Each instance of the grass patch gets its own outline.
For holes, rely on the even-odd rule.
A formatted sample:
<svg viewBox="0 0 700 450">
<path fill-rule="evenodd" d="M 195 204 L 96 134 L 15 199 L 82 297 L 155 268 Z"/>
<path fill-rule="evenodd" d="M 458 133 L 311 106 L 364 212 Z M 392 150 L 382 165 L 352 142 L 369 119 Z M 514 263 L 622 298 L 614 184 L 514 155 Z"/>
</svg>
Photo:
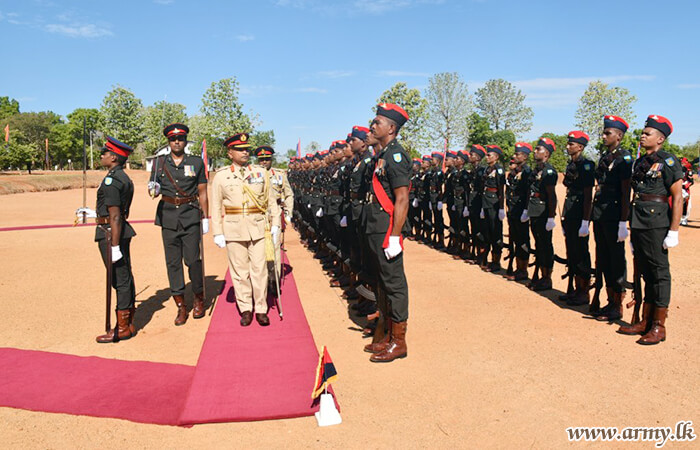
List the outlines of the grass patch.
<svg viewBox="0 0 700 450">
<path fill-rule="evenodd" d="M 50 171 L 34 171 L 31 175 L 14 172 L 0 172 L 0 195 L 4 195 L 27 192 L 52 191 L 83 188 L 83 175 L 82 171 L 62 171 L 58 172 Z M 86 184 L 88 188 L 97 188 L 105 175 L 105 171 L 87 171 Z"/>
</svg>

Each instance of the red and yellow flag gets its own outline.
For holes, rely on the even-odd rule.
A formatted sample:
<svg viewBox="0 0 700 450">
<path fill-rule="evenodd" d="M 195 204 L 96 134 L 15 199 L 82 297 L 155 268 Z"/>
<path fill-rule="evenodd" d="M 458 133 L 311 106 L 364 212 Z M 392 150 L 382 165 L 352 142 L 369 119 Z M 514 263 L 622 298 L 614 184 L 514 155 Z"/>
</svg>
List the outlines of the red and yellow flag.
<svg viewBox="0 0 700 450">
<path fill-rule="evenodd" d="M 320 354 L 318 366 L 316 372 L 316 377 L 313 391 L 312 392 L 312 399 L 316 399 L 318 397 L 326 390 L 328 386 L 337 379 L 337 373 L 330 356 L 325 346 L 323 348 Z"/>
</svg>

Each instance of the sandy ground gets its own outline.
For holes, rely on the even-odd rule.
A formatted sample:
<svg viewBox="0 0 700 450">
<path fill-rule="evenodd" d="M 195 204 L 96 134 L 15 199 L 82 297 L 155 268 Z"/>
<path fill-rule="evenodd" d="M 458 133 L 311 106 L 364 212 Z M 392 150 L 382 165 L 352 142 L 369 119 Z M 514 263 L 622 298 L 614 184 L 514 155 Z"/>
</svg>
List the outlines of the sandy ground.
<svg viewBox="0 0 700 450">
<path fill-rule="evenodd" d="M 565 289 L 562 266 L 555 266 L 555 290 L 544 296 L 415 242 L 407 242 L 405 259 L 410 291 L 409 358 L 387 365 L 371 364 L 361 347 L 365 344 L 337 289 L 329 288 L 325 275 L 291 229 L 286 235 L 286 245 L 302 300 L 317 345 L 327 345 L 340 375 L 335 387 L 342 409 L 343 425 L 318 429 L 314 417 L 262 422 L 201 425 L 189 428 L 137 424 L 122 420 L 49 414 L 0 407 L 0 440 L 3 448 L 88 448 L 120 446 L 135 448 L 278 448 L 285 447 L 382 448 L 545 448 L 601 445 L 568 442 L 565 429 L 572 426 L 674 426 L 679 420 L 697 420 L 700 401 L 700 333 L 695 326 L 700 307 L 695 296 L 700 286 L 695 254 L 700 245 L 700 211 L 691 213 L 691 226 L 682 228 L 679 246 L 671 251 L 673 296 L 667 324 L 668 341 L 652 348 L 637 345 L 634 338 L 615 334 L 617 326 L 585 319 L 581 308 L 569 308 L 551 300 Z M 137 291 L 137 338 L 114 345 L 97 345 L 92 338 L 102 330 L 104 273 L 90 227 L 0 233 L 0 300 L 4 314 L 0 334 L 1 346 L 113 358 L 195 364 L 210 319 L 191 320 L 183 327 L 172 326 L 176 308 L 169 296 L 159 229 L 151 224 L 136 224 L 132 250 Z M 0 226 L 71 223 L 73 211 L 82 204 L 82 191 L 69 191 L 17 194 L 4 197 Z M 221 287 L 226 267 L 225 254 L 206 236 L 206 264 L 210 293 Z M 157 204 L 146 195 L 144 172 L 131 172 L 137 186 L 131 219 L 151 219 Z M 115 380 L 115 389 L 134 383 L 152 383 L 154 379 Z M 560 227 L 555 229 L 557 253 L 565 253 Z M 666 444 L 671 447 L 697 447 L 698 442 Z M 88 192 L 89 204 L 94 204 L 95 189 Z M 649 442 L 634 447 L 652 448 Z"/>
</svg>

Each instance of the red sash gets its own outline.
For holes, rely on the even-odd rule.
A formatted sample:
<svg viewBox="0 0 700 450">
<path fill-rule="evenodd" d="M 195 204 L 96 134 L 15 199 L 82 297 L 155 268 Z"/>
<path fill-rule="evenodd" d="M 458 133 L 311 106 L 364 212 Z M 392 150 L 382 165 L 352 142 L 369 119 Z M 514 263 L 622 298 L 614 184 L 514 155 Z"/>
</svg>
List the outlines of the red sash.
<svg viewBox="0 0 700 450">
<path fill-rule="evenodd" d="M 389 238 L 393 229 L 394 217 L 394 205 L 391 201 L 379 180 L 375 171 L 372 178 L 373 191 L 381 206 L 389 215 L 389 226 L 382 245 L 382 248 L 386 249 L 389 245 Z M 403 251 L 403 236 L 400 234 L 400 244 Z"/>
</svg>

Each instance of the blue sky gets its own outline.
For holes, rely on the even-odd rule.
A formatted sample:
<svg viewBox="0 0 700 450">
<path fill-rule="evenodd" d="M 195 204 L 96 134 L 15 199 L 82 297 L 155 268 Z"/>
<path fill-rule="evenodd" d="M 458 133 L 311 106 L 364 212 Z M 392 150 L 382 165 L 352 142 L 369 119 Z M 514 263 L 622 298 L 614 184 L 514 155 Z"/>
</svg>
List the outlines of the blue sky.
<svg viewBox="0 0 700 450">
<path fill-rule="evenodd" d="M 325 146 L 347 134 L 353 125 L 367 123 L 379 94 L 400 80 L 423 91 L 432 73 L 459 72 L 472 93 L 488 79 L 504 78 L 522 89 L 535 113 L 533 130 L 520 138 L 534 139 L 543 132 L 565 133 L 573 128 L 576 103 L 590 81 L 597 79 L 628 88 L 636 97 L 637 128 L 648 114 L 662 114 L 674 124 L 673 142 L 683 144 L 700 139 L 700 39 L 696 31 L 700 5 L 691 1 L 652 2 L 648 1 L 536 1 L 530 2 L 487 0 L 328 0 L 186 1 L 182 0 L 98 1 L 0 0 L 0 38 L 3 64 L 0 70 L 0 95 L 19 99 L 22 111 L 51 110 L 64 115 L 79 107 L 98 107 L 111 86 L 119 84 L 132 90 L 147 106 L 161 99 L 186 104 L 190 115 L 198 112 L 202 95 L 212 81 L 235 76 L 241 85 L 241 99 L 247 111 L 257 113 L 263 122 L 260 128 L 275 130 L 278 151 L 294 148 L 299 137 L 304 147 L 312 139 Z"/>
</svg>

